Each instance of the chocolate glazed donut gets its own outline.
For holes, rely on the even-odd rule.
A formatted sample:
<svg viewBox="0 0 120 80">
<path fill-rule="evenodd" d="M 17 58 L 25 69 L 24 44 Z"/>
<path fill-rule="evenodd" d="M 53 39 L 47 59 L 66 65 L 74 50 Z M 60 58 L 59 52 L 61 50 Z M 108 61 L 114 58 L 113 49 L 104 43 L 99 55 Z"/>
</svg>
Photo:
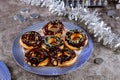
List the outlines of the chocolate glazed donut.
<svg viewBox="0 0 120 80">
<path fill-rule="evenodd" d="M 49 36 L 45 37 L 46 38 L 42 41 L 44 41 L 44 45 L 42 45 L 42 47 L 49 50 L 50 51 L 55 49 L 60 48 L 62 49 L 64 46 L 64 42 L 60 37 L 54 36 Z"/>
<path fill-rule="evenodd" d="M 67 32 L 65 37 L 64 40 L 66 46 L 72 50 L 79 50 L 85 46 L 88 42 L 88 39 L 86 33 L 82 30 L 71 30 Z"/>
<path fill-rule="evenodd" d="M 40 48 L 35 48 L 29 51 L 30 52 L 25 53 L 25 63 L 26 61 L 29 65 L 34 66 L 45 66 L 49 64 L 50 62 L 50 55 L 49 55 L 47 50 Z"/>
<path fill-rule="evenodd" d="M 38 32 L 34 31 L 30 31 L 25 33 L 21 36 L 20 40 L 20 44 L 26 49 L 30 49 L 35 48 L 40 46 L 42 42 L 42 38 L 40 34 Z"/>
<path fill-rule="evenodd" d="M 76 61 L 77 57 L 76 53 L 72 50 L 66 48 L 64 49 L 58 49 L 53 52 L 52 52 L 51 56 L 52 56 L 51 60 L 52 58 L 51 62 L 54 66 L 65 67 L 65 66 L 69 66 L 73 65 Z"/>
<path fill-rule="evenodd" d="M 52 35 L 59 36 L 59 37 L 63 34 L 64 28 L 64 26 L 61 21 L 57 20 L 53 20 L 55 21 L 51 21 L 49 22 L 42 28 L 44 35 Z"/>
</svg>

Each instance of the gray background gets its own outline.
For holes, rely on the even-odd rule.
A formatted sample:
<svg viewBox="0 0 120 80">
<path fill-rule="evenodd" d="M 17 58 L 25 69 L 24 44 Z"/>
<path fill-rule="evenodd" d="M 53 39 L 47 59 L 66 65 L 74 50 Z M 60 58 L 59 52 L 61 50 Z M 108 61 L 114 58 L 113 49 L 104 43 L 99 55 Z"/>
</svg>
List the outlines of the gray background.
<svg viewBox="0 0 120 80">
<path fill-rule="evenodd" d="M 16 37 L 19 32 L 28 26 L 29 26 L 38 22 L 39 22 L 47 20 L 49 19 L 47 17 L 53 18 L 51 17 L 57 17 L 49 13 L 47 9 L 38 7 L 34 7 L 26 5 L 18 0 L 0 0 L 0 60 L 4 61 L 8 67 L 10 71 L 12 78 L 12 80 L 120 80 L 120 54 L 115 52 L 114 52 L 108 48 L 104 47 L 101 43 L 98 43 L 94 41 L 95 39 L 93 38 L 93 43 L 94 49 L 92 54 L 89 60 L 79 69 L 71 73 L 59 76 L 50 77 L 46 76 L 42 76 L 27 72 L 17 65 L 15 61 L 13 59 L 11 49 L 14 38 Z M 29 19 L 25 22 L 21 23 L 19 21 L 15 21 L 13 20 L 13 16 L 19 12 L 21 8 L 25 8 L 26 7 L 30 9 L 30 13 L 36 12 L 40 13 L 41 17 L 37 19 Z M 115 32 L 116 34 L 120 34 L 120 22 L 119 20 L 117 21 L 111 18 L 106 15 L 106 9 L 114 9 L 114 6 L 109 6 L 107 7 L 102 9 L 98 9 L 102 14 L 101 16 L 107 24 L 111 26 L 114 33 Z M 73 21 L 69 21 L 67 18 L 63 17 L 58 17 L 63 21 L 68 21 L 80 26 L 85 26 L 84 23 L 77 22 Z M 94 64 L 93 60 L 98 57 L 99 57 L 103 58 L 104 62 L 101 64 L 100 65 Z M 115 10 L 119 13 L 120 15 L 120 11 L 119 10 Z M 26 16 L 28 16 L 27 14 Z M 91 36 L 92 37 L 92 33 Z"/>
</svg>

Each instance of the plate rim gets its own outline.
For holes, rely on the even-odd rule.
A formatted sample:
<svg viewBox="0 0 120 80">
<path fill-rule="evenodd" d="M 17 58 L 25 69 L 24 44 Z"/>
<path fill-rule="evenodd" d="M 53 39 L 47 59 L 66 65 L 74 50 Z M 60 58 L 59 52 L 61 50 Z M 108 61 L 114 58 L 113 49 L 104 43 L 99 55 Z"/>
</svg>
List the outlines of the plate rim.
<svg viewBox="0 0 120 80">
<path fill-rule="evenodd" d="M 0 68 L 1 68 L 3 73 L 7 75 L 3 77 L 7 80 L 11 80 L 11 76 L 10 72 L 8 68 L 4 62 L 0 60 L 0 63 L 1 67 Z M 0 70 L 0 72 L 1 72 L 1 71 Z M 4 71 L 6 72 L 3 72 Z M 6 78 L 6 76 L 7 76 L 7 77 Z"/>
</svg>

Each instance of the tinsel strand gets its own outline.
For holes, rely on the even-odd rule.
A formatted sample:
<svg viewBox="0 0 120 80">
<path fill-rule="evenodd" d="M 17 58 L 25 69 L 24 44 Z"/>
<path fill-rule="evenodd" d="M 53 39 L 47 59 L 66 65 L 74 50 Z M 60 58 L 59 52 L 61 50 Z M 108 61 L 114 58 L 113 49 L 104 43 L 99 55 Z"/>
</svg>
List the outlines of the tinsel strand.
<svg viewBox="0 0 120 80">
<path fill-rule="evenodd" d="M 63 1 L 59 0 L 20 0 L 26 3 L 27 4 L 31 4 L 29 5 L 36 6 L 47 7 L 51 13 L 55 14 L 59 14 L 57 15 L 60 16 L 67 14 L 65 12 L 65 6 L 64 8 L 65 5 Z"/>
</svg>

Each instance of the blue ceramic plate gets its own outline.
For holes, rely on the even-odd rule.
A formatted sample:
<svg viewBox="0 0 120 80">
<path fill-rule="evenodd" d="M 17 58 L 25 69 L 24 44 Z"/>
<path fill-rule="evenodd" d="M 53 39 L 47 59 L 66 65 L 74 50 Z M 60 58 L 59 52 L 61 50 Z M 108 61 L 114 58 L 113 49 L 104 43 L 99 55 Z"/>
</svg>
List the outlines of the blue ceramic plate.
<svg viewBox="0 0 120 80">
<path fill-rule="evenodd" d="M 11 76 L 7 67 L 4 63 L 5 62 L 0 61 L 0 80 L 11 80 Z"/>
<path fill-rule="evenodd" d="M 27 65 L 24 61 L 24 57 L 23 50 L 19 43 L 20 36 L 26 32 L 29 31 L 33 30 L 31 31 L 37 31 L 44 26 L 47 22 L 41 22 L 43 23 L 38 23 L 28 27 L 20 32 L 15 39 L 13 43 L 12 49 L 12 53 L 15 60 L 18 64 L 20 66 L 24 69 L 30 72 L 41 75 L 60 75 L 68 73 L 73 71 L 81 67 L 81 65 L 85 63 L 88 59 L 90 56 L 92 52 L 93 47 L 91 38 L 90 37 L 87 33 L 86 33 L 88 36 L 88 45 L 84 48 L 80 54 L 80 55 L 77 60 L 75 64 L 69 67 L 62 68 L 54 67 L 34 67 Z M 66 28 L 70 30 L 71 29 L 81 29 L 80 27 L 73 24 L 71 24 L 67 22 L 63 22 L 63 23 L 65 27 Z"/>
</svg>

